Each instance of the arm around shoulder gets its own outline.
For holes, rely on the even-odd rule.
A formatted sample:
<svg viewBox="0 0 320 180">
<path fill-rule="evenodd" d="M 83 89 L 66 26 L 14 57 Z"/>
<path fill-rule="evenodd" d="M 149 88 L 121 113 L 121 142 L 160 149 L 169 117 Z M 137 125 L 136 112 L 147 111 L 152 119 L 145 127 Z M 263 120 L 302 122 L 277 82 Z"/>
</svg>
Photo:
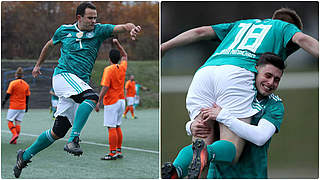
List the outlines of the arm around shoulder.
<svg viewBox="0 0 320 180">
<path fill-rule="evenodd" d="M 318 40 L 317 40 L 312 37 L 301 32 L 296 32 L 292 38 L 292 41 L 297 44 L 306 51 L 312 55 L 317 58 L 319 58 L 319 44 Z"/>
</svg>

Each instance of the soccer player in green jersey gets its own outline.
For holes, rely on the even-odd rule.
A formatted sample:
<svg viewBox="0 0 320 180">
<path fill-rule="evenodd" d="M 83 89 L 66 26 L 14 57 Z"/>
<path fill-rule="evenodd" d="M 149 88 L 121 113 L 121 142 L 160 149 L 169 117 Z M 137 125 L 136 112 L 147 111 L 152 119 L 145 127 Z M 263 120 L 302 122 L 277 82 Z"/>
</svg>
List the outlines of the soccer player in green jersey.
<svg viewBox="0 0 320 180">
<path fill-rule="evenodd" d="M 248 141 L 245 146 L 240 159 L 236 164 L 229 164 L 223 163 L 214 157 L 207 160 L 211 162 L 207 178 L 222 178 L 226 179 L 237 178 L 267 178 L 267 154 L 269 145 L 273 134 L 279 132 L 284 113 L 284 107 L 280 98 L 272 93 L 277 89 L 285 67 L 284 63 L 280 57 L 272 53 L 264 53 L 259 60 L 256 67 L 257 71 L 255 83 L 258 93 L 254 102 L 258 106 L 260 110 L 252 119 L 251 124 L 249 124 L 239 120 L 235 117 L 226 109 L 221 109 L 219 105 L 214 105 L 214 107 L 201 109 L 201 114 L 203 121 L 197 120 L 191 122 L 191 129 L 189 133 L 197 137 L 201 137 L 214 136 L 209 129 L 204 122 L 213 120 L 223 124 L 240 137 Z M 186 176 L 188 166 L 192 159 L 193 154 L 191 144 L 182 149 L 173 164 L 169 163 L 166 165 L 162 172 L 164 177 L 182 177 Z M 214 162 L 210 160 L 215 159 Z M 222 153 L 218 151 L 217 153 Z"/>
<path fill-rule="evenodd" d="M 214 102 L 223 108 L 228 109 L 232 115 L 245 122 L 251 122 L 251 117 L 257 113 L 258 109 L 252 105 L 256 92 L 253 87 L 254 83 L 254 73 L 258 71 L 255 68 L 256 62 L 263 53 L 268 52 L 272 52 L 279 56 L 284 60 L 300 47 L 314 56 L 319 58 L 319 44 L 317 40 L 301 32 L 303 26 L 300 18 L 295 11 L 287 8 L 283 8 L 274 12 L 272 19 L 255 19 L 241 20 L 231 23 L 220 24 L 195 28 L 182 33 L 161 45 L 161 51 L 163 55 L 169 50 L 173 48 L 204 40 L 214 40 L 221 41 L 220 45 L 206 62 L 195 74 L 187 94 L 186 103 L 187 108 L 191 120 L 202 120 L 200 113 L 202 108 L 210 108 Z M 219 150 L 221 154 L 215 153 L 216 159 L 219 154 L 225 162 L 237 162 L 244 147 L 245 141 L 231 131 L 223 124 L 219 123 L 220 135 L 220 139 L 227 140 L 214 143 L 211 147 L 213 153 L 214 149 Z M 207 155 L 202 151 L 207 151 L 206 147 L 202 141 L 194 141 L 194 161 L 190 169 L 194 169 L 196 171 L 189 171 L 191 177 L 198 178 L 206 163 L 205 161 L 206 157 L 201 157 Z M 211 144 L 215 138 L 210 136 L 204 139 L 206 144 Z M 208 126 L 212 126 L 212 122 L 208 122 Z"/>
<path fill-rule="evenodd" d="M 141 31 L 141 27 L 130 23 L 118 25 L 96 23 L 97 17 L 97 13 L 95 5 L 89 2 L 83 2 L 77 8 L 76 13 L 77 23 L 69 25 L 63 25 L 58 28 L 51 39 L 45 45 L 42 50 L 38 60 L 33 70 L 32 75 L 36 77 L 41 74 L 40 69 L 46 57 L 55 45 L 61 44 L 61 56 L 58 61 L 58 65 L 55 69 L 52 82 L 55 93 L 59 97 L 59 101 L 55 115 L 56 119 L 52 129 L 49 129 L 43 132 L 32 145 L 25 150 L 19 150 L 17 156 L 17 162 L 14 168 L 14 173 L 15 177 L 19 177 L 23 168 L 26 167 L 32 157 L 39 152 L 48 147 L 55 141 L 64 137 L 68 130 L 72 127 L 69 140 L 64 147 L 64 150 L 76 156 L 80 156 L 84 152 L 80 149 L 79 140 L 80 133 L 86 122 L 90 114 L 95 107 L 99 97 L 88 84 L 90 79 L 91 74 L 100 46 L 104 40 L 120 33 L 129 32 L 132 40 L 135 40 L 137 34 Z"/>
</svg>

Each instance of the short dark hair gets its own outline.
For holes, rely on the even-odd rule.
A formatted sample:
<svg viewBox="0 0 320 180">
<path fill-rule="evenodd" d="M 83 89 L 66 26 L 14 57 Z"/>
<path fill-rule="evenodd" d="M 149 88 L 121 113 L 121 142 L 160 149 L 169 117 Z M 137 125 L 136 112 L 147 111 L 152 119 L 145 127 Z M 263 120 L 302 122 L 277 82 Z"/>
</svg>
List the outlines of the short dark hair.
<svg viewBox="0 0 320 180">
<path fill-rule="evenodd" d="M 257 66 L 263 66 L 267 64 L 271 64 L 276 67 L 283 71 L 284 71 L 285 67 L 286 67 L 284 61 L 283 62 L 282 58 L 275 54 L 271 52 L 265 52 L 267 53 L 263 53 L 257 62 Z"/>
<path fill-rule="evenodd" d="M 284 21 L 295 25 L 301 30 L 303 29 L 303 24 L 301 19 L 298 14 L 294 10 L 287 8 L 282 8 L 275 11 L 272 17 L 272 19 L 276 19 Z"/>
<path fill-rule="evenodd" d="M 85 12 L 85 9 L 88 8 L 96 10 L 96 7 L 93 3 L 89 2 L 84 2 L 80 4 L 77 8 L 76 12 L 76 16 L 79 15 L 84 16 Z"/>
<path fill-rule="evenodd" d="M 119 61 L 121 57 L 120 52 L 119 50 L 115 49 L 111 49 L 109 53 L 109 57 L 112 63 L 117 64 Z"/>
</svg>

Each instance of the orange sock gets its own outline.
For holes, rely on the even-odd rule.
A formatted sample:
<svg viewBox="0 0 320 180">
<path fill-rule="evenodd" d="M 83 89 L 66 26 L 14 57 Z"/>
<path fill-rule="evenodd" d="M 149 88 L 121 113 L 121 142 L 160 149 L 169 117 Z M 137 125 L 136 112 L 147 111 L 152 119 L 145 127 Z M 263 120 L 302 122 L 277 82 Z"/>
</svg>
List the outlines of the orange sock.
<svg viewBox="0 0 320 180">
<path fill-rule="evenodd" d="M 12 133 L 14 135 L 18 134 L 17 133 L 16 128 L 13 123 L 12 121 L 8 121 L 8 125 L 9 129 Z"/>
<path fill-rule="evenodd" d="M 112 156 L 116 154 L 117 142 L 117 132 L 116 128 L 108 128 L 109 136 L 109 145 L 110 155 L 112 155 Z"/>
<path fill-rule="evenodd" d="M 16 127 L 16 131 L 19 136 L 21 130 L 21 126 L 19 125 L 14 126 Z"/>
<path fill-rule="evenodd" d="M 116 145 L 117 149 L 117 153 L 121 153 L 122 142 L 123 138 L 122 131 L 120 127 L 118 127 L 116 128 L 117 136 L 117 147 Z"/>
<path fill-rule="evenodd" d="M 131 106 L 127 106 L 125 110 L 124 115 L 126 115 L 129 110 L 129 107 Z"/>
<path fill-rule="evenodd" d="M 134 117 L 134 113 L 133 106 L 131 106 L 129 107 L 132 117 Z"/>
</svg>

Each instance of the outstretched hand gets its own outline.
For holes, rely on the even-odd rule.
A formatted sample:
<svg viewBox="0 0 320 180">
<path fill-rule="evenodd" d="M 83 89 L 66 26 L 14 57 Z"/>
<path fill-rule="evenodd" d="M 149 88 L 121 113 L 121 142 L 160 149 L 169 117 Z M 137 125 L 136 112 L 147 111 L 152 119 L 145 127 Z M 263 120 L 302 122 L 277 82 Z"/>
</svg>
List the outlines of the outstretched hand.
<svg viewBox="0 0 320 180">
<path fill-rule="evenodd" d="M 136 38 L 137 34 L 141 31 L 141 27 L 139 26 L 135 26 L 132 30 L 131 28 L 130 35 L 132 40 L 136 40 Z"/>
<path fill-rule="evenodd" d="M 38 66 L 36 65 L 33 69 L 32 74 L 35 79 L 37 76 L 41 74 L 40 70 L 40 66 Z"/>
<path fill-rule="evenodd" d="M 200 110 L 202 114 L 202 119 L 204 119 L 204 121 L 215 120 L 222 109 L 221 107 L 216 104 L 214 104 L 213 107 L 207 108 L 203 108 Z"/>
</svg>

